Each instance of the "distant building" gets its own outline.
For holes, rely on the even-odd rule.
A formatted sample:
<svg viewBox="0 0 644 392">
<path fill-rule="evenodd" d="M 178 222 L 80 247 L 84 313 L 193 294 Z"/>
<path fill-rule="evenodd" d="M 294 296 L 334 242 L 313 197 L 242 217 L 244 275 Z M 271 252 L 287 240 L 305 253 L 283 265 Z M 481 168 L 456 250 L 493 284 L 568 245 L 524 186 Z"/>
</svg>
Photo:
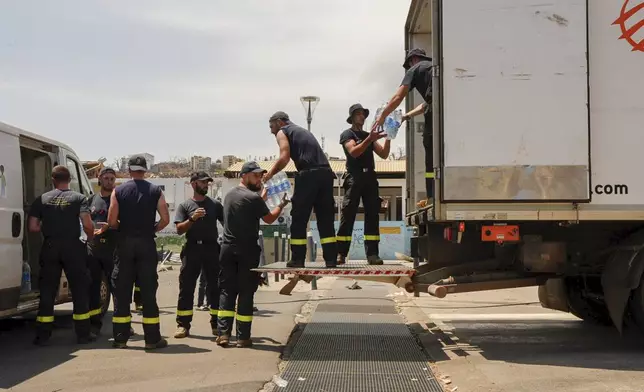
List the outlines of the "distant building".
<svg viewBox="0 0 644 392">
<path fill-rule="evenodd" d="M 143 156 L 146 160 L 148 168 L 151 168 L 154 164 L 154 157 L 152 154 L 146 153 L 138 153 L 134 154 L 131 154 L 130 157 L 137 155 Z"/>
<path fill-rule="evenodd" d="M 226 155 L 222 157 L 221 168 L 221 169 L 225 170 L 236 163 L 242 161 L 242 160 L 233 155 Z"/>
<path fill-rule="evenodd" d="M 196 156 L 192 156 L 190 161 L 191 169 L 194 171 L 203 171 L 207 172 L 210 171 L 212 163 L 212 159 L 210 157 Z"/>
</svg>

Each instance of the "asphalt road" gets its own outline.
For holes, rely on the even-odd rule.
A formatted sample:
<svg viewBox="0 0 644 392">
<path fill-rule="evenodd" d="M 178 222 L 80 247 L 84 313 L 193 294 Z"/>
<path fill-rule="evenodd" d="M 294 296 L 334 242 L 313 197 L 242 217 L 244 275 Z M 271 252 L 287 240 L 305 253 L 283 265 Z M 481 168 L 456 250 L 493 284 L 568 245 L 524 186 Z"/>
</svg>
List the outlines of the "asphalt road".
<svg viewBox="0 0 644 392">
<path fill-rule="evenodd" d="M 131 349 L 119 350 L 111 348 L 111 323 L 107 323 L 98 342 L 87 346 L 76 346 L 72 326 L 70 305 L 57 307 L 55 329 L 51 346 L 42 348 L 32 345 L 35 315 L 31 314 L 24 318 L 0 322 L 0 390 L 25 391 L 156 391 L 213 391 L 240 392 L 257 391 L 278 372 L 279 356 L 294 326 L 294 318 L 306 302 L 310 291 L 306 285 L 299 285 L 290 297 L 282 296 L 276 292 L 281 286 L 273 283 L 269 288 L 261 288 L 256 297 L 256 306 L 260 309 L 254 316 L 253 327 L 254 347 L 250 349 L 222 348 L 215 345 L 210 329 L 208 312 L 196 311 L 190 338 L 180 340 L 172 338 L 176 325 L 174 321 L 178 288 L 178 270 L 160 272 L 158 298 L 161 315 L 162 334 L 169 338 L 170 346 L 163 350 L 147 353 L 143 350 L 141 316 L 133 313 L 133 325 L 138 335 L 130 343 Z M 106 317 L 107 322 L 111 317 L 111 310 Z"/>
<path fill-rule="evenodd" d="M 631 329 L 621 337 L 615 328 L 589 325 L 569 314 L 542 308 L 538 302 L 536 287 L 450 295 L 441 300 L 423 293 L 419 299 L 395 289 L 395 296 L 401 309 L 434 360 L 436 373 L 450 381 L 444 388 L 448 391 L 457 386 L 459 392 L 533 392 L 540 391 L 629 392 L 644 391 L 644 340 L 637 330 Z"/>
</svg>

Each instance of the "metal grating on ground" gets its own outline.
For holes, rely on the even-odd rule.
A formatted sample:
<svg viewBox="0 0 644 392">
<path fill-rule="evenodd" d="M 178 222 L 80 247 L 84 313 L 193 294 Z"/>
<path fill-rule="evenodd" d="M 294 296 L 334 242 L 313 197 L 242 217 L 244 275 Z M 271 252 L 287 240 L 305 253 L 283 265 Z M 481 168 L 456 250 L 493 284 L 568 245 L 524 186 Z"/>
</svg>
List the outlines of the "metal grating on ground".
<svg viewBox="0 0 644 392">
<path fill-rule="evenodd" d="M 441 388 L 430 370 L 427 357 L 421 349 L 391 302 L 383 299 L 388 292 L 382 285 L 370 284 L 357 293 L 345 289 L 346 281 L 337 281 L 331 293 L 341 295 L 342 299 L 330 298 L 318 306 L 295 346 L 281 377 L 288 382 L 287 386 L 276 390 L 288 392 L 345 392 L 381 391 L 394 392 L 432 391 L 441 392 Z"/>
</svg>

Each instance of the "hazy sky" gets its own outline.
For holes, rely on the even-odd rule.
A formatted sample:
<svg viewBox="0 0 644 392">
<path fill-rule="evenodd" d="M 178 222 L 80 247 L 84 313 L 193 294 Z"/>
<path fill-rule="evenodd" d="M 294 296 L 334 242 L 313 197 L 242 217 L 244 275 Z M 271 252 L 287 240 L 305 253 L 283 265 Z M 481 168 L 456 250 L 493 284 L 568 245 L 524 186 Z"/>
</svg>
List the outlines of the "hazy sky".
<svg viewBox="0 0 644 392">
<path fill-rule="evenodd" d="M 268 117 L 277 110 L 285 110 L 294 122 L 306 127 L 305 114 L 298 97 L 304 95 L 319 95 L 321 101 L 315 113 L 312 128 L 316 136 L 325 135 L 328 154 L 342 155 L 338 139 L 340 132 L 348 127 L 345 121 L 350 104 L 360 102 L 371 110 L 370 125 L 377 106 L 391 97 L 403 77 L 404 27 L 410 0 L 175 0 L 56 0 L 2 0 L 0 19 L 0 121 L 65 142 L 73 147 L 84 161 L 106 156 L 111 164 L 114 157 L 139 152 L 151 152 L 158 161 L 174 156 L 207 155 L 215 159 L 229 153 L 242 157 L 277 154 L 277 145 L 268 128 Z M 404 146 L 404 137 L 398 137 L 393 147 Z"/>
</svg>

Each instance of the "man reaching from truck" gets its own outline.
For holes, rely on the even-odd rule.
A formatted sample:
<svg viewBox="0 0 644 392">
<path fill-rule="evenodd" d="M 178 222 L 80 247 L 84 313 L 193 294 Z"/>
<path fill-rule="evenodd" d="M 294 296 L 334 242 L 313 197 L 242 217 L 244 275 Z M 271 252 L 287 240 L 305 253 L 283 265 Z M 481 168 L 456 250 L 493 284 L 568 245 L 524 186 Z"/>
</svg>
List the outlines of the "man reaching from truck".
<svg viewBox="0 0 644 392">
<path fill-rule="evenodd" d="M 433 147 L 432 118 L 431 106 L 432 98 L 432 59 L 428 56 L 424 50 L 416 48 L 409 51 L 406 55 L 403 65 L 406 73 L 398 89 L 374 124 L 372 132 L 382 127 L 387 116 L 397 108 L 408 94 L 414 89 L 418 91 L 425 101 L 403 116 L 403 120 L 407 120 L 424 112 L 425 119 L 423 137 L 423 144 L 425 151 L 425 173 L 427 201 L 419 203 L 419 207 L 433 204 L 434 190 Z"/>
</svg>

